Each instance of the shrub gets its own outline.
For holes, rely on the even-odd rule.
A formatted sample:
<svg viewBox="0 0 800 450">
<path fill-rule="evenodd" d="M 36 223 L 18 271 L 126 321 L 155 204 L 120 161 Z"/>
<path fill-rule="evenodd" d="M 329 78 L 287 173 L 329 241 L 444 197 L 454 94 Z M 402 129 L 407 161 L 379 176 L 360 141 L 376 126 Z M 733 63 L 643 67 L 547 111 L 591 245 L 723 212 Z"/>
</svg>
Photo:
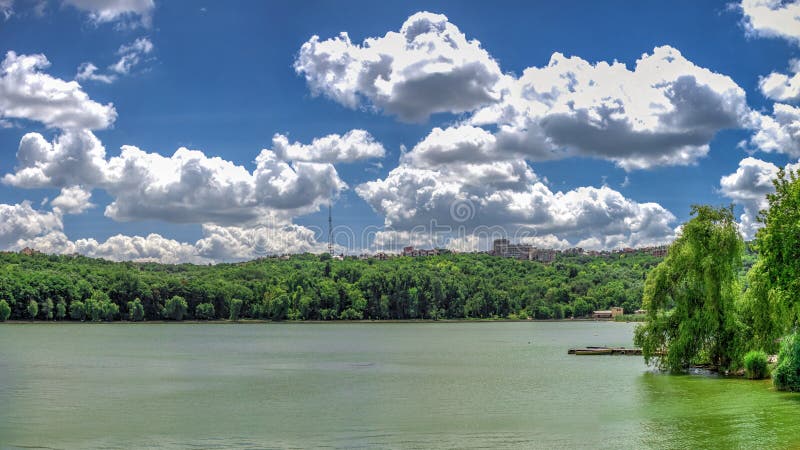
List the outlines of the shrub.
<svg viewBox="0 0 800 450">
<path fill-rule="evenodd" d="M 761 351 L 755 351 L 755 350 L 747 353 L 744 357 L 744 367 L 747 378 L 752 379 L 762 379 L 768 377 L 769 373 L 767 363 L 767 356 L 765 352 Z"/>
<path fill-rule="evenodd" d="M 140 321 L 144 320 L 144 309 L 140 299 L 137 298 L 127 304 L 128 310 L 128 317 L 130 321 Z"/>
<path fill-rule="evenodd" d="M 58 320 L 63 320 L 66 316 L 67 311 L 67 307 L 65 301 L 62 299 L 56 303 L 55 310 L 55 318 Z"/>
<path fill-rule="evenodd" d="M 33 300 L 30 300 L 27 307 L 27 313 L 31 320 L 35 319 L 38 314 L 39 310 L 39 308 L 37 302 Z"/>
<path fill-rule="evenodd" d="M 215 317 L 215 309 L 213 303 L 201 303 L 196 306 L 195 313 L 195 318 L 199 320 L 213 320 Z"/>
<path fill-rule="evenodd" d="M 230 313 L 229 318 L 231 321 L 235 321 L 239 320 L 240 315 L 243 303 L 243 301 L 238 299 L 232 299 L 229 304 L 229 311 Z"/>
<path fill-rule="evenodd" d="M 774 384 L 777 389 L 787 391 L 800 392 L 800 337 L 795 333 L 783 338 L 779 352 L 777 365 L 772 374 Z"/>
<path fill-rule="evenodd" d="M 85 320 L 86 315 L 85 304 L 80 301 L 72 301 L 69 308 L 70 314 L 70 318 L 74 320 L 81 320 L 81 321 Z"/>
<path fill-rule="evenodd" d="M 54 304 L 52 299 L 48 298 L 42 301 L 39 309 L 44 319 L 48 320 L 52 320 L 54 316 Z"/>
<path fill-rule="evenodd" d="M 186 300 L 182 297 L 178 296 L 174 296 L 166 302 L 163 313 L 163 316 L 172 320 L 181 321 L 188 310 L 188 306 Z"/>
<path fill-rule="evenodd" d="M 2 322 L 7 321 L 11 314 L 11 309 L 9 305 L 6 300 L 0 300 L 0 322 Z"/>
</svg>

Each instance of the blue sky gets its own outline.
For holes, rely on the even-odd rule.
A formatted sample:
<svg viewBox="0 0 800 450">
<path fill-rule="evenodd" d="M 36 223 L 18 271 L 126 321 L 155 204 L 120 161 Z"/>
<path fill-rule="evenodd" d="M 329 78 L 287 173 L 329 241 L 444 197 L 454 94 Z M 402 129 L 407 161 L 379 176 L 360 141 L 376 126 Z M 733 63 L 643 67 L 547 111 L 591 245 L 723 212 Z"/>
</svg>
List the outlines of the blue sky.
<svg viewBox="0 0 800 450">
<path fill-rule="evenodd" d="M 342 158 L 277 155 L 281 171 L 303 164 L 310 179 L 302 185 L 293 178 L 262 181 L 275 184 L 298 183 L 285 192 L 256 184 L 235 211 L 213 196 L 198 200 L 205 187 L 163 187 L 163 199 L 150 191 L 147 179 L 136 185 L 115 175 L 74 174 L 59 181 L 52 171 L 76 169 L 49 167 L 49 176 L 35 180 L 6 177 L 0 188 L 7 230 L 0 227 L 0 245 L 12 249 L 31 244 L 53 252 L 78 252 L 115 259 L 206 260 L 248 259 L 253 244 L 267 252 L 322 249 L 307 232 L 325 225 L 327 213 L 323 182 L 347 184 L 335 188 L 334 222 L 360 232 L 366 227 L 386 228 L 384 238 L 395 244 L 433 244 L 408 233 L 417 224 L 464 225 L 468 235 L 482 224 L 529 231 L 534 245 L 608 248 L 669 242 L 694 203 L 737 204 L 745 235 L 753 235 L 752 219 L 777 167 L 796 162 L 800 145 L 799 79 L 790 62 L 799 55 L 800 24 L 795 17 L 800 6 L 767 1 L 725 2 L 576 2 L 567 5 L 544 2 L 188 2 L 42 1 L 0 0 L 0 43 L 18 57 L 43 54 L 50 64 L 31 70 L 52 80 L 77 81 L 88 99 L 71 109 L 52 99 L 25 99 L 23 82 L 4 73 L 7 101 L 0 100 L 0 173 L 21 174 L 22 137 L 37 132 L 49 145 L 67 133 L 91 133 L 104 148 L 106 161 L 119 156 L 122 145 L 136 146 L 143 153 L 170 157 L 180 147 L 201 151 L 205 158 L 218 157 L 255 175 L 261 149 L 275 150 L 272 136 L 280 132 L 291 143 L 309 144 L 316 138 L 365 130 L 368 142 L 352 142 L 354 150 L 382 146 L 384 155 Z M 460 67 L 433 67 L 427 59 L 403 76 L 424 83 L 432 71 L 449 80 L 430 91 L 393 81 L 391 95 L 378 98 L 356 80 L 341 80 L 357 104 L 334 96 L 334 85 L 314 84 L 313 76 L 328 77 L 329 49 L 306 53 L 305 66 L 298 68 L 303 45 L 316 35 L 323 45 L 347 31 L 352 47 L 336 57 L 362 57 L 362 41 L 399 31 L 411 17 L 431 35 L 430 59 L 436 58 L 446 33 L 465 36 L 455 54 L 482 74 L 468 81 L 490 97 L 470 99 L 470 92 L 436 100 L 437 90 L 462 87 L 454 74 Z M 506 121 L 477 122 L 478 112 L 490 114 L 493 107 L 514 105 L 514 85 L 526 92 L 568 75 L 574 68 L 554 69 L 524 84 L 525 68 L 544 68 L 556 52 L 590 65 L 617 61 L 633 72 L 639 59 L 664 45 L 687 61 L 682 71 L 649 93 L 670 96 L 680 75 L 699 80 L 703 71 L 716 77 L 690 85 L 673 124 L 654 111 L 640 111 L 635 98 L 653 76 L 610 77 L 588 68 L 585 89 L 606 83 L 609 89 L 587 94 L 563 91 L 544 111 L 538 102 Z M 33 100 L 39 109 L 81 115 L 89 102 L 113 106 L 115 115 L 106 126 L 65 124 L 13 104 Z M 580 112 L 599 111 L 597 102 L 612 101 L 618 82 L 628 99 L 622 115 L 587 119 L 598 135 L 584 140 Z M 454 132 L 431 144 L 449 146 L 447 161 L 432 163 L 427 148 L 417 147 L 437 127 Z M 458 141 L 470 129 L 481 139 L 515 142 L 465 150 Z M 454 201 L 470 207 L 470 220 L 446 223 Z M 702 135 L 685 154 L 667 140 L 690 134 Z M 548 128 L 567 108 L 572 116 L 559 135 Z M 518 176 L 510 181 L 483 176 L 511 166 Z M 637 124 L 634 132 L 611 135 L 614 121 Z M 77 76 L 84 63 L 96 65 L 95 78 Z M 767 93 L 761 82 L 772 74 L 779 86 Z M 395 54 L 389 45 L 381 51 L 398 61 L 416 56 Z M 546 137 L 532 142 L 529 131 L 540 126 Z M 128 54 L 133 62 L 119 71 L 112 68 Z M 382 245 L 362 243 L 352 250 L 378 250 Z M 772 113 L 775 103 L 787 106 L 783 117 Z M 335 141 L 320 152 L 334 152 L 344 144 Z M 267 237 L 257 235 L 265 227 L 281 229 Z M 127 212 L 110 213 L 107 206 L 115 202 Z M 652 150 L 650 137 L 665 144 L 662 150 Z M 566 98 L 571 94 L 587 102 L 581 106 Z M 452 245 L 481 245 L 466 238 Z M 52 158 L 70 158 L 53 150 Z M 43 161 L 27 163 L 41 170 Z M 462 98 L 470 104 L 452 106 Z M 149 242 L 152 233 L 163 240 Z"/>
</svg>

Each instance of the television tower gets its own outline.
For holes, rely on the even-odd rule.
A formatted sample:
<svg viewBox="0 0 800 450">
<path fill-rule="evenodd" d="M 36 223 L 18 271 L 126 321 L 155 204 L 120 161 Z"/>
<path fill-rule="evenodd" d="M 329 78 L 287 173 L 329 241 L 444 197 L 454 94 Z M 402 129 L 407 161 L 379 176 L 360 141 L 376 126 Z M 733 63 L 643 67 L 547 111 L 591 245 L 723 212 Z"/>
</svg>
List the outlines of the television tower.
<svg viewBox="0 0 800 450">
<path fill-rule="evenodd" d="M 332 225 L 332 196 L 329 204 L 328 213 L 329 211 L 328 220 L 328 251 L 331 256 L 334 256 L 333 238 Z"/>
</svg>

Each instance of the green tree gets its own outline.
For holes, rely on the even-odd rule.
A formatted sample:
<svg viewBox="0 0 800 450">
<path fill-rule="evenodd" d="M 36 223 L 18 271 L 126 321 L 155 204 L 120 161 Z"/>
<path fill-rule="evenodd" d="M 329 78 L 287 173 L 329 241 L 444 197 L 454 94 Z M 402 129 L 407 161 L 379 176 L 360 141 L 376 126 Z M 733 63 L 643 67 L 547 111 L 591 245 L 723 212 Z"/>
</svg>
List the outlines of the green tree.
<svg viewBox="0 0 800 450">
<path fill-rule="evenodd" d="M 80 301 L 76 300 L 71 303 L 69 308 L 70 314 L 70 318 L 74 320 L 78 320 L 82 321 L 85 320 L 86 316 L 85 303 Z"/>
<path fill-rule="evenodd" d="M 128 312 L 128 317 L 130 321 L 143 321 L 145 316 L 144 308 L 139 298 L 135 298 L 135 299 L 127 304 Z"/>
<path fill-rule="evenodd" d="M 797 172 L 780 170 L 774 182 L 775 192 L 767 196 L 768 208 L 759 214 L 759 221 L 765 225 L 757 232 L 754 246 L 758 253 L 758 260 L 748 273 L 748 288 L 745 298 L 742 315 L 744 322 L 748 325 L 749 337 L 755 347 L 771 353 L 777 350 L 779 338 L 788 333 L 800 324 L 800 178 Z"/>
<path fill-rule="evenodd" d="M 164 317 L 172 320 L 181 321 L 185 315 L 188 309 L 187 301 L 182 297 L 176 295 L 169 299 L 165 304 L 163 315 Z"/>
<path fill-rule="evenodd" d="M 67 314 L 67 307 L 66 303 L 63 299 L 59 299 L 55 307 L 55 318 L 58 320 L 62 320 L 66 318 Z"/>
<path fill-rule="evenodd" d="M 215 317 L 215 309 L 213 303 L 201 303 L 196 306 L 195 311 L 195 318 L 199 320 L 213 320 Z"/>
<path fill-rule="evenodd" d="M 740 363 L 740 325 L 737 318 L 735 302 L 740 291 L 737 281 L 743 247 L 743 241 L 737 230 L 732 208 L 714 208 L 707 206 L 693 206 L 691 219 L 684 225 L 680 235 L 670 248 L 667 258 L 649 274 L 645 282 L 643 306 L 648 312 L 647 322 L 637 327 L 635 334 L 635 344 L 642 347 L 645 361 L 672 371 L 682 371 L 695 362 L 709 362 L 720 368 L 730 368 Z"/>
<path fill-rule="evenodd" d="M 46 320 L 52 320 L 54 317 L 54 305 L 52 299 L 48 298 L 41 302 L 39 310 L 42 317 Z"/>
<path fill-rule="evenodd" d="M 243 304 L 243 301 L 239 299 L 232 299 L 229 304 L 229 320 L 234 321 L 238 321 L 239 319 Z"/>
<path fill-rule="evenodd" d="M 11 309 L 7 301 L 3 299 L 4 300 L 0 300 L 0 322 L 4 322 L 4 321 L 8 320 L 11 314 Z"/>
<path fill-rule="evenodd" d="M 796 332 L 785 337 L 782 341 L 778 357 L 778 363 L 772 374 L 774 386 L 779 390 L 800 392 L 800 336 Z"/>
<path fill-rule="evenodd" d="M 37 302 L 33 300 L 30 300 L 27 307 L 27 311 L 26 311 L 31 320 L 34 320 L 37 316 L 39 312 L 39 307 Z"/>
</svg>

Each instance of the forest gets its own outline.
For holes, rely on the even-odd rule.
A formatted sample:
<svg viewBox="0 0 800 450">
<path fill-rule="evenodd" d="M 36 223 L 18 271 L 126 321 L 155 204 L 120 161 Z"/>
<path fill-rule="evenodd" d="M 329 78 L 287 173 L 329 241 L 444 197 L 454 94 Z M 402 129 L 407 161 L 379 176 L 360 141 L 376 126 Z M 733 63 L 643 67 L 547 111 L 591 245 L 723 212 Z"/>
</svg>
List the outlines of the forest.
<svg viewBox="0 0 800 450">
<path fill-rule="evenodd" d="M 340 260 L 324 255 L 302 254 L 287 258 L 266 258 L 249 262 L 203 266 L 109 261 L 78 256 L 8 253 L 0 254 L 0 319 L 104 321 L 247 319 L 280 320 L 375 320 L 500 318 L 519 319 L 555 319 L 589 316 L 593 310 L 621 305 L 628 314 L 640 308 L 645 277 L 662 259 L 642 252 L 604 256 L 561 255 L 551 264 L 502 258 L 483 254 L 451 254 L 422 257 L 397 257 L 384 260 L 347 258 Z"/>
</svg>

